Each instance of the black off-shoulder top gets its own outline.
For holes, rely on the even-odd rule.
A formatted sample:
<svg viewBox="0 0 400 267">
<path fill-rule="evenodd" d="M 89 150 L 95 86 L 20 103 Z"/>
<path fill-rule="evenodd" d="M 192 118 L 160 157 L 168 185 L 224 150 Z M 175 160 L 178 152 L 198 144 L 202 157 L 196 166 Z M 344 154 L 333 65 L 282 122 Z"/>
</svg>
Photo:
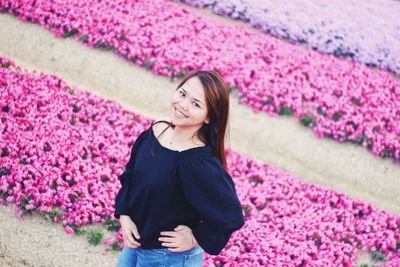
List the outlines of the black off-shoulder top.
<svg viewBox="0 0 400 267">
<path fill-rule="evenodd" d="M 155 135 L 151 126 L 139 135 L 132 146 L 130 157 L 124 171 L 119 177 L 122 186 L 115 199 L 115 210 L 114 217 L 118 218 L 122 215 L 128 215 L 136 225 L 141 237 L 139 241 L 142 249 L 164 248 L 158 239 L 161 231 L 174 231 L 174 228 L 181 224 L 190 227 L 197 241 L 204 251 L 212 255 L 218 255 L 227 244 L 233 232 L 241 228 L 244 224 L 244 219 L 240 202 L 237 196 L 233 180 L 223 167 L 219 159 L 212 155 L 211 147 L 207 145 L 200 147 L 196 147 L 181 151 L 172 150 L 161 145 Z"/>
</svg>

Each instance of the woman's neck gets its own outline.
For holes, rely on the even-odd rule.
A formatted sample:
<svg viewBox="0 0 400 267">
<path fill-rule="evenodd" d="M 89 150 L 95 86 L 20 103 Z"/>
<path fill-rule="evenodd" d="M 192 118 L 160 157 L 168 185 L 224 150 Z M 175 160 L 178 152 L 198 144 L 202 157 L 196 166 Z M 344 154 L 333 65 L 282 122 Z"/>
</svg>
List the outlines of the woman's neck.
<svg viewBox="0 0 400 267">
<path fill-rule="evenodd" d="M 194 135 L 197 129 L 195 128 L 189 127 L 191 128 L 186 127 L 176 126 L 174 128 L 170 128 L 172 129 L 171 134 L 171 141 L 174 142 L 178 143 L 187 142 L 193 139 L 195 139 Z"/>
<path fill-rule="evenodd" d="M 195 134 L 195 133 L 199 128 L 198 126 L 194 127 L 187 127 L 175 126 L 173 129 L 171 126 L 170 139 L 169 143 L 172 144 L 194 143 L 193 142 L 197 145 L 202 144 L 203 144 Z"/>
</svg>

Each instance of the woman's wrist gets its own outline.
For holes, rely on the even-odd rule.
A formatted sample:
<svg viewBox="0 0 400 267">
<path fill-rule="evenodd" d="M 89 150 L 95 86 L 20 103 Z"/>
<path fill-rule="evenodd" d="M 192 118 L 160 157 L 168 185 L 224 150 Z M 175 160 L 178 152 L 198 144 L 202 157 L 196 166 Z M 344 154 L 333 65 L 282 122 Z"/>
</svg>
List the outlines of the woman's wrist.
<svg viewBox="0 0 400 267">
<path fill-rule="evenodd" d="M 192 248 L 198 245 L 198 243 L 193 234 L 192 235 Z"/>
</svg>

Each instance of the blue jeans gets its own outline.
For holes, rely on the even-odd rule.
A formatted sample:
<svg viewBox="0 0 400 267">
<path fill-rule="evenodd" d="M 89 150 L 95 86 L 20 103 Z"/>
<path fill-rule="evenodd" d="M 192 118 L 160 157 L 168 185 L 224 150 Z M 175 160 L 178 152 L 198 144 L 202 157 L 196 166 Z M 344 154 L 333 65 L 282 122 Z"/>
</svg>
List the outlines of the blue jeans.
<svg viewBox="0 0 400 267">
<path fill-rule="evenodd" d="M 172 252 L 167 249 L 169 248 L 148 249 L 124 247 L 118 259 L 116 267 L 179 267 L 201 267 L 203 263 L 204 255 L 204 251 L 198 244 L 197 246 L 192 248 L 192 249 L 181 252 Z"/>
</svg>

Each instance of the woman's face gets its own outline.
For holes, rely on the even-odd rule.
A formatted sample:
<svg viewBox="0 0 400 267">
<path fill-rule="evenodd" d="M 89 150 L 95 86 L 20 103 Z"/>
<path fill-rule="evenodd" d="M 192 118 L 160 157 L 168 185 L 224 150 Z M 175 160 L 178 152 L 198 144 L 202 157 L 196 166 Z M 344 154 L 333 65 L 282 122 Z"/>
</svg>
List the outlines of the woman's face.
<svg viewBox="0 0 400 267">
<path fill-rule="evenodd" d="M 171 100 L 171 121 L 174 125 L 178 126 L 189 127 L 193 127 L 200 128 L 204 122 L 208 123 L 209 121 L 207 116 L 208 112 L 207 108 L 206 103 L 205 93 L 200 81 L 197 77 L 193 77 L 188 80 L 177 90 L 173 93 Z"/>
</svg>

